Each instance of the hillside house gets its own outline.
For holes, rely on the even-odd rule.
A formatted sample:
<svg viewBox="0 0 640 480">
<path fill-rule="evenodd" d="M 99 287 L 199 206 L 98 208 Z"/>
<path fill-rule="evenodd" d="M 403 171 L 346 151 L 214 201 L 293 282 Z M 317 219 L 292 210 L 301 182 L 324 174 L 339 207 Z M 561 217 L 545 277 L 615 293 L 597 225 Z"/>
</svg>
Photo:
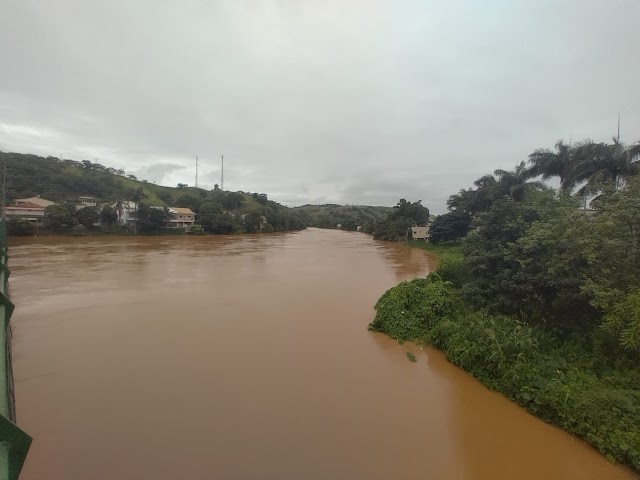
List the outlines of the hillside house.
<svg viewBox="0 0 640 480">
<path fill-rule="evenodd" d="M 45 209 L 47 206 L 54 205 L 55 203 L 37 196 L 38 197 L 33 197 L 15 200 L 13 205 L 5 207 L 5 214 L 7 218 L 22 218 L 39 227 L 43 226 L 45 218 Z"/>
<path fill-rule="evenodd" d="M 188 230 L 192 227 L 195 221 L 195 213 L 188 208 L 176 207 L 169 207 L 169 218 L 167 222 L 169 228 L 180 228 Z"/>
<path fill-rule="evenodd" d="M 96 207 L 96 203 L 93 198 L 94 197 L 81 196 L 79 197 L 78 198 L 78 202 L 76 205 L 76 210 L 79 210 L 86 207 Z"/>
<path fill-rule="evenodd" d="M 110 204 L 110 207 L 116 212 L 117 216 L 117 223 L 122 226 L 127 226 L 133 228 L 135 227 L 137 220 L 137 203 L 132 201 L 123 201 L 119 209 L 118 203 Z"/>
</svg>

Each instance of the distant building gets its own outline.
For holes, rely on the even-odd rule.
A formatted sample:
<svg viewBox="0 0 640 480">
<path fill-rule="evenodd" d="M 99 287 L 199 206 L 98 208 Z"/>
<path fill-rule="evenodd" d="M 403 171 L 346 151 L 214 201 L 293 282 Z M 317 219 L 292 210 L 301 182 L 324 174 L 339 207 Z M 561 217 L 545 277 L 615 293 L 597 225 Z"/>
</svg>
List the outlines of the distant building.
<svg viewBox="0 0 640 480">
<path fill-rule="evenodd" d="M 78 202 L 76 205 L 76 210 L 79 210 L 86 207 L 96 207 L 96 203 L 92 197 L 80 196 L 82 197 L 78 197 Z"/>
<path fill-rule="evenodd" d="M 174 207 L 169 207 L 169 215 L 168 224 L 169 228 L 180 228 L 188 230 L 192 227 L 195 221 L 195 213 L 188 208 Z"/>
<path fill-rule="evenodd" d="M 429 235 L 429 227 L 427 226 L 416 226 L 412 227 L 412 238 L 415 240 L 427 240 Z"/>
<path fill-rule="evenodd" d="M 55 202 L 41 198 L 42 197 L 38 195 L 38 196 L 21 199 L 17 199 L 14 201 L 14 205 L 19 206 L 20 204 L 24 204 L 28 203 L 37 205 L 46 208 L 47 206 L 54 205 Z"/>
<path fill-rule="evenodd" d="M 122 226 L 135 227 L 137 220 L 137 203 L 133 201 L 123 201 L 119 206 L 117 202 L 109 205 L 116 213 L 117 217 L 117 223 Z"/>
<path fill-rule="evenodd" d="M 45 218 L 45 209 L 47 206 L 54 205 L 55 203 L 37 196 L 38 197 L 33 197 L 15 200 L 13 205 L 5 207 L 4 211 L 7 218 L 20 218 L 26 220 L 39 227 L 43 226 Z"/>
</svg>

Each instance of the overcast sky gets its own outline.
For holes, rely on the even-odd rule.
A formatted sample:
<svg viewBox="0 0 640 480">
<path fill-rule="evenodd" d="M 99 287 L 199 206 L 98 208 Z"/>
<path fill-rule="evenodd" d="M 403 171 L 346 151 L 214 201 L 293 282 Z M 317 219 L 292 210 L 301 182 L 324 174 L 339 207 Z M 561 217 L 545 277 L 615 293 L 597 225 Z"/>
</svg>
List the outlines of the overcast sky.
<svg viewBox="0 0 640 480">
<path fill-rule="evenodd" d="M 537 147 L 552 147 L 559 138 L 609 140 L 615 133 L 618 111 L 622 118 L 622 141 L 640 141 L 640 0 L 526 0 L 512 1 L 446 0 L 201 1 L 127 0 L 0 0 L 0 150 L 96 161 L 161 184 L 194 183 L 194 156 L 200 157 L 200 184 L 211 187 L 219 181 L 220 154 L 225 156 L 225 189 L 263 192 L 288 206 L 324 202 L 392 205 L 401 197 L 422 202 L 435 213 L 444 213 L 448 196 L 497 168 L 511 168 Z"/>
</svg>

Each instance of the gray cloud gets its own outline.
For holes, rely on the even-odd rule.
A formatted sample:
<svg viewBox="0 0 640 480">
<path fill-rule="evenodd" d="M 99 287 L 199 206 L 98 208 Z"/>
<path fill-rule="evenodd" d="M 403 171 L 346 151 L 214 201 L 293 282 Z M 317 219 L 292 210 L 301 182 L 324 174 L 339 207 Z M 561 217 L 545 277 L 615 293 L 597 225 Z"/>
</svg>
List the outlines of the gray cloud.
<svg viewBox="0 0 640 480">
<path fill-rule="evenodd" d="M 0 19 L 0 149 L 93 160 L 170 185 L 194 182 L 193 157 L 200 156 L 200 183 L 211 186 L 220 180 L 219 155 L 225 154 L 225 187 L 263 192 L 287 204 L 327 202 L 393 204 L 399 198 L 420 199 L 435 212 L 444 212 L 446 197 L 497 167 L 510 168 L 538 147 L 551 147 L 558 138 L 609 140 L 619 111 L 623 120 L 623 141 L 640 140 L 640 92 L 637 88 L 639 45 L 635 36 L 640 4 L 637 0 L 554 2 L 550 0 L 429 2 L 264 0 L 255 2 L 139 1 L 114 0 L 110 2 L 10 0 L 3 3 Z"/>
</svg>

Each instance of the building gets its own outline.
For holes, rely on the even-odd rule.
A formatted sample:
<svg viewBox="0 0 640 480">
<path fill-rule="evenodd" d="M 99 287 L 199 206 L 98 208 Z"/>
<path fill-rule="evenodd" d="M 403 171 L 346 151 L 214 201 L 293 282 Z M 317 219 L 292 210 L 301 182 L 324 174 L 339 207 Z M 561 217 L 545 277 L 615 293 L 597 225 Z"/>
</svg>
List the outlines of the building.
<svg viewBox="0 0 640 480">
<path fill-rule="evenodd" d="M 124 201 L 119 204 L 118 202 L 111 204 L 110 207 L 116 212 L 117 218 L 117 223 L 122 226 L 126 226 L 134 228 L 136 224 L 137 220 L 137 203 L 132 201 Z"/>
<path fill-rule="evenodd" d="M 86 207 L 96 207 L 96 203 L 93 198 L 93 197 L 80 196 L 79 198 L 78 196 L 78 202 L 76 205 L 76 210 L 79 210 Z"/>
<path fill-rule="evenodd" d="M 38 195 L 38 196 L 21 199 L 14 200 L 14 205 L 18 206 L 19 205 L 28 203 L 37 205 L 46 208 L 47 206 L 54 205 L 55 202 L 41 198 L 42 197 Z"/>
<path fill-rule="evenodd" d="M 414 226 L 411 228 L 412 232 L 412 238 L 415 240 L 427 240 L 429 235 L 429 227 L 427 226 Z"/>
<path fill-rule="evenodd" d="M 174 207 L 169 207 L 169 218 L 167 222 L 169 228 L 180 228 L 188 230 L 192 227 L 195 221 L 195 213 L 188 208 Z"/>
<path fill-rule="evenodd" d="M 54 202 L 44 199 L 39 196 L 21 199 L 16 199 L 13 205 L 5 207 L 5 214 L 7 218 L 21 218 L 26 220 L 39 227 L 43 226 L 45 218 L 45 209 L 47 206 L 54 205 Z"/>
</svg>

